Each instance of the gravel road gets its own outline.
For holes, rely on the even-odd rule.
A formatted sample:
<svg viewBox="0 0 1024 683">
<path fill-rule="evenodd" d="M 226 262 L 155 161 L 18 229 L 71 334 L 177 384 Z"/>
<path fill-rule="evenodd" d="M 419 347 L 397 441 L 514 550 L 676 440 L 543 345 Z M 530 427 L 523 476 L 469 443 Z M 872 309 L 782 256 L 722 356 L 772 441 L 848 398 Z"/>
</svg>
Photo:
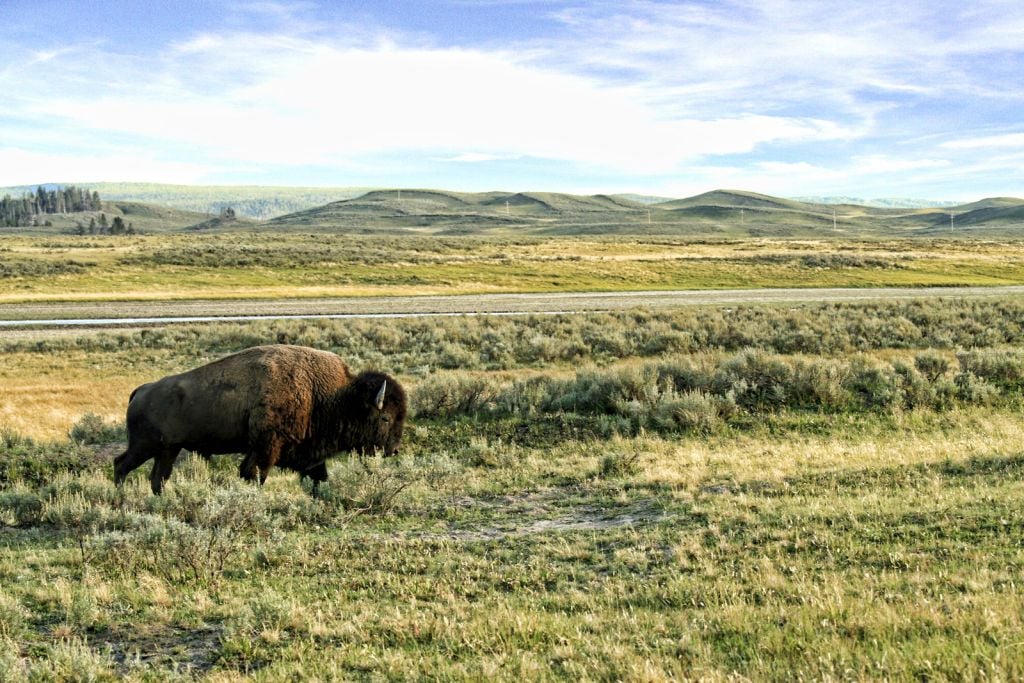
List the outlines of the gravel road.
<svg viewBox="0 0 1024 683">
<path fill-rule="evenodd" d="M 718 290 L 497 294 L 449 296 L 429 296 L 171 301 L 0 304 L 0 329 L 5 336 L 30 330 L 73 328 L 78 332 L 90 329 L 138 327 L 179 323 L 257 319 L 337 317 L 404 317 L 473 314 L 481 315 L 569 313 L 643 307 L 657 309 L 693 305 L 720 305 L 762 303 L 812 303 L 956 297 L 1011 297 L 1024 295 L 1024 286 L 997 287 L 865 288 L 837 288 Z"/>
</svg>

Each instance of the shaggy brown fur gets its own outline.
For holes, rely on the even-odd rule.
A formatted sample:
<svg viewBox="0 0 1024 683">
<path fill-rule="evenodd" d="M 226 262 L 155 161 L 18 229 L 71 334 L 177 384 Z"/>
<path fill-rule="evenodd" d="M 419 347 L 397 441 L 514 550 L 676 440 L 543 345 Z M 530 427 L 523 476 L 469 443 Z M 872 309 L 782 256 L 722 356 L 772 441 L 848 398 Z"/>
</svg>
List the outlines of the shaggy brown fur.
<svg viewBox="0 0 1024 683">
<path fill-rule="evenodd" d="M 274 345 L 251 348 L 195 369 L 140 386 L 131 395 L 127 413 L 128 449 L 114 461 L 115 480 L 119 485 L 129 473 L 153 457 L 152 490 L 159 494 L 182 447 L 206 456 L 223 453 L 244 453 L 240 475 L 263 482 L 272 466 L 286 467 L 313 479 L 315 485 L 327 479 L 326 458 L 341 451 L 368 453 L 379 450 L 389 455 L 397 452 L 407 411 L 406 393 L 395 379 L 383 373 L 365 372 L 355 377 L 341 358 L 332 353 L 300 346 Z M 384 387 L 383 404 L 378 409 L 377 401 Z"/>
</svg>

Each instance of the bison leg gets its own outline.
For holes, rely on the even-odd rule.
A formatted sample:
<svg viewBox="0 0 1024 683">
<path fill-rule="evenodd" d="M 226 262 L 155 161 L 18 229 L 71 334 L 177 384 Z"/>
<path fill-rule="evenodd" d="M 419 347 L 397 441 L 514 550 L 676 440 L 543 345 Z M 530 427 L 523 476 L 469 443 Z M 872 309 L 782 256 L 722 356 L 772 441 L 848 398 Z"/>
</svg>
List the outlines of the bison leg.
<svg viewBox="0 0 1024 683">
<path fill-rule="evenodd" d="M 327 467 L 325 462 L 321 462 L 301 472 L 300 473 L 300 479 L 307 478 L 311 479 L 312 483 L 312 493 L 315 494 L 318 490 L 320 483 L 327 481 L 328 477 Z"/>
<path fill-rule="evenodd" d="M 251 452 L 242 461 L 239 468 L 239 476 L 248 481 L 252 481 L 256 480 L 259 474 L 258 466 L 256 465 L 257 455 Z"/>
<path fill-rule="evenodd" d="M 176 447 L 174 448 L 160 452 L 154 459 L 154 464 L 151 473 L 151 487 L 154 494 L 159 495 L 161 494 L 164 482 L 170 477 L 176 459 L 180 449 Z"/>
<path fill-rule="evenodd" d="M 114 463 L 114 476 L 116 485 L 120 486 L 129 474 L 143 464 L 151 457 L 149 449 L 130 444 L 127 450 L 115 458 Z"/>
<path fill-rule="evenodd" d="M 239 469 L 240 476 L 249 481 L 258 479 L 260 486 L 264 484 L 271 468 L 276 464 L 280 457 L 283 445 L 282 438 L 272 435 L 261 440 L 261 442 L 253 446 L 248 454 L 242 462 Z"/>
</svg>

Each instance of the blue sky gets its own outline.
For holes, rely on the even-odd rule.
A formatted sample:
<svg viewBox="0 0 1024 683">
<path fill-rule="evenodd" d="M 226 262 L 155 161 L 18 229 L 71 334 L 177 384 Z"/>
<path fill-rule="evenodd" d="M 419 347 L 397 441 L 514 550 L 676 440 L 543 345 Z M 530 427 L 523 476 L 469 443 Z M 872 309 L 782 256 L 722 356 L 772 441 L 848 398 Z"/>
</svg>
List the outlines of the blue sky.
<svg viewBox="0 0 1024 683">
<path fill-rule="evenodd" d="M 1019 0 L 862 2 L 755 0 L 716 2 L 474 0 L 367 2 L 62 2 L 3 0 L 0 5 L 0 186 L 56 182 L 130 181 L 217 184 L 432 187 L 459 190 L 543 190 L 577 192 L 633 192 L 682 197 L 725 186 L 785 196 L 830 195 L 968 200 L 989 196 L 1024 196 L 1024 6 Z"/>
</svg>

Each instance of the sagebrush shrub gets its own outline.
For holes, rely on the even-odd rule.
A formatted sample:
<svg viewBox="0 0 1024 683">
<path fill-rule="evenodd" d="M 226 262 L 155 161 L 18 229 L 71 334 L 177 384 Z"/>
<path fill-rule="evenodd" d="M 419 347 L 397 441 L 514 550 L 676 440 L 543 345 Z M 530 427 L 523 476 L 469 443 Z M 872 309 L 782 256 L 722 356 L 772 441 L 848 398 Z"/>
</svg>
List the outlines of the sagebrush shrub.
<svg viewBox="0 0 1024 683">
<path fill-rule="evenodd" d="M 712 396 L 697 389 L 668 397 L 654 408 L 654 421 L 664 427 L 676 430 L 708 434 L 717 430 L 725 424 L 725 420 L 735 412 L 735 402 L 731 395 L 724 397 Z"/>
<path fill-rule="evenodd" d="M 125 422 L 118 423 L 109 423 L 100 416 L 90 412 L 80 417 L 69 430 L 69 436 L 71 440 L 85 444 L 102 444 L 127 440 L 127 435 Z"/>
<path fill-rule="evenodd" d="M 1000 393 L 998 388 L 972 372 L 966 371 L 957 374 L 954 379 L 955 393 L 957 398 L 965 403 L 977 405 L 989 405 L 996 400 Z"/>
<path fill-rule="evenodd" d="M 716 394 L 723 396 L 731 394 L 739 405 L 752 410 L 775 410 L 786 406 L 790 396 L 789 391 L 793 384 L 793 368 L 782 360 L 761 350 L 746 350 L 736 356 L 723 360 L 719 365 L 712 381 L 712 386 Z"/>
<path fill-rule="evenodd" d="M 902 382 L 892 367 L 865 356 L 858 356 L 852 360 L 848 385 L 854 397 L 864 409 L 892 408 L 902 406 L 904 395 L 902 387 Z"/>
<path fill-rule="evenodd" d="M 25 484 L 21 482 L 17 482 L 9 488 L 0 491 L 0 522 L 17 526 L 29 526 L 38 523 L 41 518 L 43 507 L 43 499 Z"/>
<path fill-rule="evenodd" d="M 817 359 L 813 361 L 799 360 L 793 366 L 792 383 L 789 390 L 789 407 L 809 408 L 829 412 L 837 412 L 848 407 L 851 399 L 851 393 L 847 387 L 850 374 L 849 365 L 828 359 Z"/>
<path fill-rule="evenodd" d="M 977 349 L 973 350 L 957 352 L 957 357 L 962 373 L 968 373 L 1002 387 L 1017 390 L 1024 388 L 1024 351 L 1015 349 Z"/>
<path fill-rule="evenodd" d="M 608 478 L 614 478 L 630 476 L 637 474 L 640 470 L 640 452 L 635 450 L 626 450 L 620 447 L 613 451 L 604 455 L 601 461 L 599 473 L 601 477 Z"/>
<path fill-rule="evenodd" d="M 400 494 L 424 477 L 426 472 L 416 467 L 414 463 L 396 459 L 352 457 L 332 468 L 330 480 L 319 487 L 318 496 L 329 504 L 338 506 L 352 514 L 387 514 L 393 510 Z"/>
<path fill-rule="evenodd" d="M 455 372 L 434 375 L 418 383 L 411 399 L 411 408 L 414 416 L 434 418 L 471 414 L 485 410 L 493 404 L 498 394 L 498 385 L 496 381 L 488 377 Z"/>
<path fill-rule="evenodd" d="M 951 368 L 951 362 L 947 357 L 933 350 L 929 350 L 916 354 L 914 360 L 914 364 L 917 370 L 931 382 L 935 382 L 949 372 Z"/>
</svg>

